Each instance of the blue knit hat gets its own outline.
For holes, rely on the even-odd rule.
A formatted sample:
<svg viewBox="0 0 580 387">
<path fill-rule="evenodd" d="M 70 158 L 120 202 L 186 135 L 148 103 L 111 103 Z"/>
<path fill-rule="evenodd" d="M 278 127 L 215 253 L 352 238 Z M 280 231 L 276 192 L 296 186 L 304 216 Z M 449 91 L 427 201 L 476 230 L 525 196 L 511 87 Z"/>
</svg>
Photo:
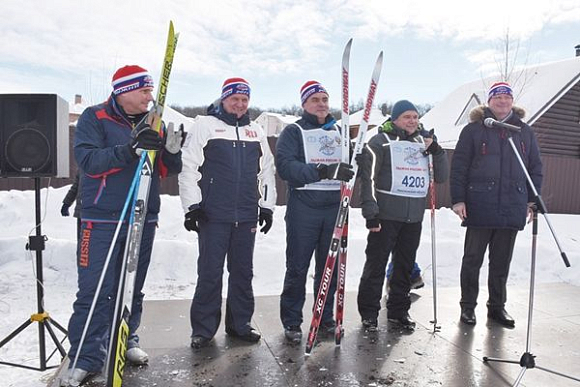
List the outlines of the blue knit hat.
<svg viewBox="0 0 580 387">
<path fill-rule="evenodd" d="M 414 104 L 407 100 L 400 100 L 393 105 L 391 112 L 391 120 L 394 121 L 402 114 L 407 111 L 414 111 L 418 113 L 418 111 Z"/>
</svg>

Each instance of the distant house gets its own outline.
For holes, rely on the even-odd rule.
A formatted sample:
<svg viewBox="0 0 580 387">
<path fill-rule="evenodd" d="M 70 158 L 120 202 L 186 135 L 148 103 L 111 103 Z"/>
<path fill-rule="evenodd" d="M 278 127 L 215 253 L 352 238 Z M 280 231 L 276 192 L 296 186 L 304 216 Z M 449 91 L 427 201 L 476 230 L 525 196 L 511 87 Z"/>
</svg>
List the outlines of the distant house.
<svg viewBox="0 0 580 387">
<path fill-rule="evenodd" d="M 527 67 L 513 73 L 510 82 L 514 90 L 514 105 L 521 107 L 526 111 L 525 121 L 533 128 L 538 140 L 544 165 L 544 179 L 542 196 L 550 212 L 569 213 L 580 213 L 580 133 L 580 55 L 572 59 Z M 469 112 L 476 106 L 486 103 L 486 92 L 490 85 L 499 79 L 491 77 L 462 85 L 451 93 L 420 119 L 426 128 L 434 128 L 440 144 L 452 152 L 462 129 L 469 121 Z M 449 200 L 448 194 L 443 200 Z"/>
<path fill-rule="evenodd" d="M 84 110 L 89 106 L 84 100 L 80 94 L 76 94 L 75 97 L 74 102 L 69 103 L 69 123 L 75 126 L 78 119 Z"/>
<path fill-rule="evenodd" d="M 268 137 L 278 136 L 281 132 L 286 126 L 295 122 L 301 118 L 297 116 L 268 112 L 262 112 L 255 120 L 255 122 L 261 125 L 265 132 Z"/>
</svg>

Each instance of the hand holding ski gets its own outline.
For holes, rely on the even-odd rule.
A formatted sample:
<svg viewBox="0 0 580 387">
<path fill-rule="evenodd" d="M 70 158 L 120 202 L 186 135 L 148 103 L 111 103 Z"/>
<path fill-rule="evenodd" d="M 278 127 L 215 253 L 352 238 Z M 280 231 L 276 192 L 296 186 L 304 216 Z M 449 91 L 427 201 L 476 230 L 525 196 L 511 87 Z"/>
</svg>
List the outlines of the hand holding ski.
<svg viewBox="0 0 580 387">
<path fill-rule="evenodd" d="M 346 223 L 358 167 L 355 156 L 361 153 L 364 145 L 364 137 L 368 129 L 370 115 L 382 67 L 383 53 L 381 52 L 378 57 L 375 65 L 365 105 L 363 117 L 355 145 L 354 152 L 351 162 L 353 169 L 355 178 L 344 184 L 341 190 L 341 198 L 334 230 L 327 258 L 320 285 L 313 309 L 313 315 L 306 345 L 306 355 L 309 355 L 314 345 L 321 320 L 333 273 L 340 245 L 340 241 L 344 232 L 344 227 Z"/>
</svg>

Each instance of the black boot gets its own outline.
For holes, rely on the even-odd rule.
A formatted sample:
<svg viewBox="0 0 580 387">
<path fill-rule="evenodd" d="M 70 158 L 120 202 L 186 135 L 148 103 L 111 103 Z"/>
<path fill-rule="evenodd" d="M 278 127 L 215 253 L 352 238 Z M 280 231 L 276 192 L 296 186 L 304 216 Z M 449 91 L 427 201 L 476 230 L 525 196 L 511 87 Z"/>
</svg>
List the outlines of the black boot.
<svg viewBox="0 0 580 387">
<path fill-rule="evenodd" d="M 255 332 L 253 328 L 252 328 L 247 332 L 243 334 L 238 333 L 234 330 L 230 328 L 226 328 L 226 333 L 231 336 L 247 342 L 254 343 L 258 342 L 260 340 L 261 336 L 260 334 Z"/>
<path fill-rule="evenodd" d="M 504 308 L 498 309 L 500 308 L 496 309 L 488 309 L 488 318 L 504 326 L 509 328 L 513 328 L 515 326 L 515 322 L 514 320 L 507 312 Z"/>
<path fill-rule="evenodd" d="M 476 316 L 473 308 L 462 308 L 461 312 L 460 321 L 465 324 L 470 325 L 475 325 L 476 323 Z"/>
<path fill-rule="evenodd" d="M 388 317 L 388 321 L 394 325 L 395 326 L 406 330 L 413 331 L 415 330 L 416 324 L 411 318 L 408 313 L 403 316 L 398 318 Z"/>
</svg>

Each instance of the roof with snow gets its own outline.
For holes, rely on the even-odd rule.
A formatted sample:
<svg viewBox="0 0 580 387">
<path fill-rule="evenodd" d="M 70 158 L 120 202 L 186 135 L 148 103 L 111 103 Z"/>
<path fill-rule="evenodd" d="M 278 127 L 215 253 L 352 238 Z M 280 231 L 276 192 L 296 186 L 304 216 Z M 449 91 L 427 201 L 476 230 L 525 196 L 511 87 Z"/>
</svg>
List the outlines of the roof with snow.
<svg viewBox="0 0 580 387">
<path fill-rule="evenodd" d="M 531 125 L 580 80 L 580 56 L 575 58 L 561 61 L 526 67 L 513 73 L 510 78 L 510 83 L 514 92 L 514 104 L 526 110 L 524 121 Z M 434 128 L 440 144 L 446 148 L 454 148 L 456 142 L 462 129 L 469 121 L 469 113 L 473 107 L 485 103 L 487 90 L 491 84 L 498 81 L 498 77 L 489 77 L 462 85 L 456 89 L 424 115 L 421 120 L 426 129 Z"/>
<path fill-rule="evenodd" d="M 195 119 L 184 115 L 169 106 L 165 106 L 163 113 L 163 121 L 167 124 L 173 122 L 176 128 L 178 128 L 180 124 L 184 124 L 184 129 L 187 133 L 195 121 Z"/>
<path fill-rule="evenodd" d="M 296 122 L 301 117 L 292 115 L 284 114 L 269 112 L 261 112 L 260 116 L 264 115 L 266 116 L 273 117 L 280 120 L 283 123 L 287 125 Z"/>
<path fill-rule="evenodd" d="M 386 121 L 390 116 L 388 115 L 383 115 L 381 109 L 373 108 L 371 111 L 369 118 L 369 126 L 376 126 L 380 125 Z M 364 110 L 365 109 L 363 109 L 349 115 L 349 126 L 359 126 L 361 123 Z M 339 126 L 341 123 L 341 119 L 338 122 Z"/>
</svg>

